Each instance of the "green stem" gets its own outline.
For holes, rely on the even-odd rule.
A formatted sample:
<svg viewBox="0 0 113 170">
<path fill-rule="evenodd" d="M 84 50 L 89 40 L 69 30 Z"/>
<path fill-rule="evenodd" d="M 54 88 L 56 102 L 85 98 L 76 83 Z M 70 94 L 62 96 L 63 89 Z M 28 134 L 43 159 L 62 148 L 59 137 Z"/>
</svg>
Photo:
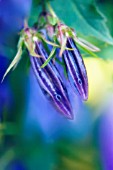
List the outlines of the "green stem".
<svg viewBox="0 0 113 170">
<path fill-rule="evenodd" d="M 57 16 L 51 6 L 49 2 L 47 4 L 48 9 L 52 16 L 58 19 L 59 20 Z"/>
<path fill-rule="evenodd" d="M 46 1 L 44 0 L 42 2 L 42 9 L 44 13 L 46 10 Z"/>
</svg>

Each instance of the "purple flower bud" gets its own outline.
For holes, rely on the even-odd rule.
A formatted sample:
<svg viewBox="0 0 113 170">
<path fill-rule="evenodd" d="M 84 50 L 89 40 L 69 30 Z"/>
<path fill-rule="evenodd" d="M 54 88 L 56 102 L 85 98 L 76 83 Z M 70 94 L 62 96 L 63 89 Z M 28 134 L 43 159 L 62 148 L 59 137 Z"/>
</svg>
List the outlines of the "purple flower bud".
<svg viewBox="0 0 113 170">
<path fill-rule="evenodd" d="M 30 56 L 30 60 L 35 74 L 39 84 L 42 90 L 46 96 L 52 103 L 52 104 L 56 106 L 56 108 L 68 118 L 71 119 L 73 118 L 72 111 L 70 103 L 68 96 L 67 91 L 62 81 L 61 80 L 59 73 L 57 69 L 53 67 L 52 63 L 47 64 L 44 68 L 41 68 L 42 64 L 45 62 L 48 57 L 48 55 L 44 48 L 43 44 L 41 42 L 37 41 L 36 44 L 36 53 L 41 56 L 41 58 Z"/>
<path fill-rule="evenodd" d="M 63 54 L 64 59 L 67 69 L 68 74 L 70 74 L 73 81 L 73 83 L 75 87 L 79 93 L 83 100 L 87 100 L 88 96 L 88 81 L 86 69 L 82 58 L 80 53 L 76 45 L 72 39 L 70 38 L 67 39 L 67 44 L 66 46 L 75 50 L 70 51 L 69 50 L 65 50 Z"/>
</svg>

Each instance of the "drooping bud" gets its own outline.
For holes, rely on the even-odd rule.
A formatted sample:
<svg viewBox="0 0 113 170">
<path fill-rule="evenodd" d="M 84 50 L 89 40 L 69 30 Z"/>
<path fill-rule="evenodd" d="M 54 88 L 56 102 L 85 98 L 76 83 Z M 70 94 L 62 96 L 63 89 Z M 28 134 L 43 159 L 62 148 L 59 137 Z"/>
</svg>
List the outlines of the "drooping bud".
<svg viewBox="0 0 113 170">
<path fill-rule="evenodd" d="M 67 47 L 75 49 L 72 51 L 65 50 L 63 53 L 64 60 L 66 65 L 68 74 L 70 74 L 74 85 L 77 90 L 82 98 L 83 100 L 87 100 L 88 96 L 88 81 L 86 69 L 82 58 L 80 53 L 78 49 L 75 44 L 71 38 L 68 38 L 67 43 Z M 70 82 L 72 83 L 71 80 Z"/>
<path fill-rule="evenodd" d="M 67 92 L 66 88 L 61 80 L 61 79 L 60 75 L 58 71 L 51 63 L 47 64 L 44 68 L 41 68 L 42 64 L 45 62 L 48 57 L 48 55 L 43 46 L 42 42 L 38 41 L 36 43 L 36 53 L 41 56 L 41 58 L 37 58 L 37 57 L 30 56 L 30 60 L 35 74 L 39 84 L 41 88 L 44 93 L 52 103 L 54 105 L 55 105 L 58 110 L 69 119 L 73 119 L 72 111 L 70 103 Z"/>
</svg>

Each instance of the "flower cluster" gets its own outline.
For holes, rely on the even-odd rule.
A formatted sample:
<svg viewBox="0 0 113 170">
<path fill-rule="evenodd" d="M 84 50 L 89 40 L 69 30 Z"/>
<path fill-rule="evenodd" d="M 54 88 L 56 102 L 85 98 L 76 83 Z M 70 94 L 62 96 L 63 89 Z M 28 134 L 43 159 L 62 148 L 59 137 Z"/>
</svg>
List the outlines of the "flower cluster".
<svg viewBox="0 0 113 170">
<path fill-rule="evenodd" d="M 62 67 L 64 71 L 64 76 L 71 84 L 75 92 L 77 91 L 83 101 L 88 99 L 88 79 L 86 69 L 82 57 L 78 48 L 76 44 L 78 44 L 84 49 L 92 55 L 94 51 L 98 51 L 99 49 L 82 39 L 78 38 L 74 30 L 66 25 L 58 19 L 50 7 L 49 12 L 43 11 L 40 15 L 37 23 L 30 29 L 26 23 L 24 27 L 20 34 L 20 39 L 18 45 L 18 51 L 14 59 L 6 71 L 5 75 L 4 75 L 3 79 L 10 70 L 11 69 L 16 66 L 20 59 L 23 49 L 27 49 L 30 59 L 30 61 L 40 87 L 45 95 L 60 112 L 68 118 L 71 119 L 73 118 L 73 113 L 71 105 L 65 83 L 63 82 L 63 78 L 61 75 L 60 68 Z"/>
</svg>

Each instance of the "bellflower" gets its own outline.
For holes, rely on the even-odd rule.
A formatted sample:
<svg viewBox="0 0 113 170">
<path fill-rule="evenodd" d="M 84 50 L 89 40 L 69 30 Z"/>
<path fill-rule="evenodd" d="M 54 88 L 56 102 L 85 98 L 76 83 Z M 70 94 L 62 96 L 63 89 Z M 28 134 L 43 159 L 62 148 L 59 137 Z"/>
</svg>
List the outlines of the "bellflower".
<svg viewBox="0 0 113 170">
<path fill-rule="evenodd" d="M 72 85 L 74 85 L 74 89 L 77 90 L 83 100 L 87 100 L 88 96 L 88 81 L 86 69 L 81 55 L 76 45 L 76 42 L 84 48 L 86 48 L 88 52 L 94 54 L 90 51 L 98 51 L 98 48 L 88 43 L 83 40 L 80 41 L 77 37 L 73 29 L 70 28 L 64 24 L 55 16 L 53 12 L 52 13 L 50 7 L 50 13 L 44 12 L 40 15 L 38 23 L 38 27 L 29 28 L 25 21 L 24 29 L 21 31 L 18 46 L 18 51 L 14 59 L 6 71 L 3 78 L 4 79 L 7 74 L 11 69 L 16 67 L 21 58 L 21 55 L 24 49 L 27 49 L 31 64 L 35 75 L 42 90 L 45 95 L 60 112 L 68 118 L 72 119 L 73 117 L 72 109 L 68 93 L 63 78 L 65 76 Z M 61 71 L 62 65 L 65 73 L 61 77 Z M 45 37 L 42 30 L 45 30 L 47 35 Z M 58 61 L 59 65 L 54 62 Z"/>
<path fill-rule="evenodd" d="M 55 67 L 53 67 L 51 63 L 46 66 L 47 67 L 41 68 L 41 65 L 45 62 L 48 57 L 48 55 L 44 48 L 43 44 L 39 41 L 37 39 L 36 44 L 36 53 L 41 56 L 43 57 L 41 58 L 31 56 L 30 58 L 31 64 L 33 68 L 35 74 L 39 84 L 44 93 L 48 98 L 50 100 L 52 100 L 52 103 L 55 104 L 56 108 L 67 117 L 70 118 L 72 118 L 72 113 L 71 106 L 69 100 L 67 91 L 65 86 L 62 81 L 62 80 L 58 71 Z"/>
<path fill-rule="evenodd" d="M 20 42 L 19 40 L 18 47 L 18 51 L 14 59 L 6 71 L 3 78 L 4 79 L 7 74 L 14 66 L 14 69 L 21 58 L 21 55 L 24 47 L 25 49 L 25 46 L 27 50 L 30 57 L 31 64 L 37 79 L 40 86 L 45 95 L 56 107 L 59 111 L 59 112 L 63 113 L 66 117 L 71 119 L 73 118 L 71 106 L 66 88 L 58 71 L 52 64 L 48 64 L 46 67 L 42 68 L 41 67 L 44 63 L 48 57 L 48 54 L 44 48 L 42 41 L 38 38 L 37 33 L 35 30 L 36 29 L 30 29 L 30 28 L 26 26 L 26 27 L 21 33 Z"/>
<path fill-rule="evenodd" d="M 86 48 L 89 53 L 93 53 L 90 51 L 96 51 L 100 50 L 98 48 L 83 40 L 80 40 L 77 36 L 74 30 L 70 28 L 63 23 L 52 13 L 53 15 L 47 12 L 43 12 L 39 17 L 38 26 L 39 31 L 42 26 L 42 28 L 44 27 L 47 35 L 46 38 L 56 44 L 59 44 L 61 48 L 60 49 L 59 56 L 58 54 L 55 58 L 54 56 L 54 60 L 61 60 L 61 63 L 63 63 L 65 67 L 68 78 L 70 82 L 75 89 L 75 91 L 77 90 L 83 100 L 87 100 L 88 96 L 88 81 L 86 69 L 82 57 L 78 48 L 77 47 L 76 42 L 84 48 Z M 53 57 L 52 55 L 51 57 L 49 57 L 42 67 L 44 67 Z M 54 49 L 55 47 L 53 43 L 54 48 L 52 49 L 55 51 Z M 42 22 L 42 18 L 43 20 L 43 25 Z M 62 56 L 62 61 L 61 59 Z M 73 85 L 74 83 L 74 87 Z"/>
</svg>

